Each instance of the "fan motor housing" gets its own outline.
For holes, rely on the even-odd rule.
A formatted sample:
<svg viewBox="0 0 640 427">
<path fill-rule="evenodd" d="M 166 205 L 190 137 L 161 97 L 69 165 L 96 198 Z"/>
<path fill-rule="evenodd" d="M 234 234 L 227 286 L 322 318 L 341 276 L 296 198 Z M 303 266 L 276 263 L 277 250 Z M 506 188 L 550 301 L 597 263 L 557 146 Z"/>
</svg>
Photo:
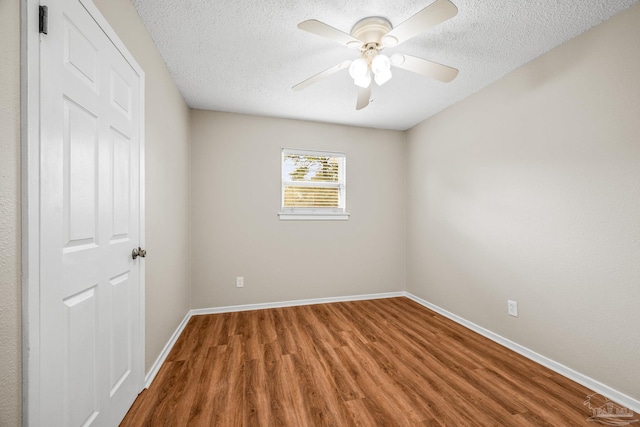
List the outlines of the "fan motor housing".
<svg viewBox="0 0 640 427">
<path fill-rule="evenodd" d="M 393 28 L 391 24 L 387 19 L 380 17 L 367 17 L 357 22 L 353 27 L 351 31 L 351 35 L 359 40 L 363 41 L 363 47 L 372 43 L 376 43 L 378 46 L 382 46 L 382 37 Z"/>
</svg>

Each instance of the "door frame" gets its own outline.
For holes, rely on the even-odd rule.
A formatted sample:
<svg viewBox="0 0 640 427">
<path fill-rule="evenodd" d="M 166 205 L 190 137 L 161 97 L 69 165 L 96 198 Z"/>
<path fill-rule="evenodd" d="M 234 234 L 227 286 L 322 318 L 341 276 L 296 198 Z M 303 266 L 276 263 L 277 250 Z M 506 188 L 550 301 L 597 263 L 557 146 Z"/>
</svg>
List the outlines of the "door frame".
<svg viewBox="0 0 640 427">
<path fill-rule="evenodd" d="M 40 51 L 39 12 L 40 0 L 21 0 L 21 160 L 22 254 L 22 426 L 38 426 L 43 424 L 39 418 L 40 408 L 40 317 L 40 282 L 39 278 L 40 232 L 39 177 L 40 157 Z M 145 248 L 145 163 L 144 159 L 145 135 L 145 75 L 143 70 L 99 10 L 92 0 L 78 0 L 89 14 L 107 36 L 140 78 L 140 92 L 134 95 L 139 97 L 140 113 L 140 168 L 139 187 L 140 203 L 140 246 Z M 144 387 L 145 365 L 145 263 L 139 263 L 140 273 L 140 315 L 141 341 L 133 344 L 141 346 L 141 378 L 138 379 L 140 392 Z M 46 0 L 42 0 L 42 4 L 46 5 Z"/>
</svg>

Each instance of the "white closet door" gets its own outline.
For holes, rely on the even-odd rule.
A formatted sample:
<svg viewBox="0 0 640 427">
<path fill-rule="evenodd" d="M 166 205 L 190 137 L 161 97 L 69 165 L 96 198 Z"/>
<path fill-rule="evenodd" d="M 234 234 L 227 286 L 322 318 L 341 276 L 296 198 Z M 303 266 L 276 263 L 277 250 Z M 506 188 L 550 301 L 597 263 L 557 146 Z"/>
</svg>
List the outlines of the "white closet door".
<svg viewBox="0 0 640 427">
<path fill-rule="evenodd" d="M 141 78 L 78 0 L 54 0 L 48 2 L 48 35 L 41 35 L 40 66 L 40 343 L 40 424 L 55 426 L 113 426 L 119 423 L 143 386 L 144 371 L 141 312 L 141 258 L 132 259 L 132 249 L 140 247 L 140 168 Z"/>
</svg>

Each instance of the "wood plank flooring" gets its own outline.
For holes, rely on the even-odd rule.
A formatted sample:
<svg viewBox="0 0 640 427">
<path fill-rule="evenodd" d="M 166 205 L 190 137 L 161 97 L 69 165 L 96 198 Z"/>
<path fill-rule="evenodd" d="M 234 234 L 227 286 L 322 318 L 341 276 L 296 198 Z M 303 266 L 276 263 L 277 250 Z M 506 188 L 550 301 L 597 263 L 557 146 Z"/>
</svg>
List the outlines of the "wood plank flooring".
<svg viewBox="0 0 640 427">
<path fill-rule="evenodd" d="M 395 298 L 195 316 L 191 319 L 150 387 L 139 396 L 120 426 L 514 426 L 573 426 L 590 425 L 585 421 L 592 413 L 582 404 L 591 391 L 405 298 Z"/>
</svg>

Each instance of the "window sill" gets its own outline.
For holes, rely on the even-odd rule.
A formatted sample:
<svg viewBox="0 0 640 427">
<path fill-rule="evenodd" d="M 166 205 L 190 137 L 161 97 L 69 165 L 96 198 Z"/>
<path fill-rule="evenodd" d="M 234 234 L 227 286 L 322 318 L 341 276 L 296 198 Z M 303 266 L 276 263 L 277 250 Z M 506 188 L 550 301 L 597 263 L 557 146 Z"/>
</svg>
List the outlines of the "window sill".
<svg viewBox="0 0 640 427">
<path fill-rule="evenodd" d="M 284 213 L 280 212 L 278 213 L 280 220 L 287 220 L 326 221 L 344 221 L 349 219 L 349 213 L 342 213 L 338 214 L 334 213 L 314 214 L 310 213 L 306 214 L 298 213 Z"/>
</svg>

